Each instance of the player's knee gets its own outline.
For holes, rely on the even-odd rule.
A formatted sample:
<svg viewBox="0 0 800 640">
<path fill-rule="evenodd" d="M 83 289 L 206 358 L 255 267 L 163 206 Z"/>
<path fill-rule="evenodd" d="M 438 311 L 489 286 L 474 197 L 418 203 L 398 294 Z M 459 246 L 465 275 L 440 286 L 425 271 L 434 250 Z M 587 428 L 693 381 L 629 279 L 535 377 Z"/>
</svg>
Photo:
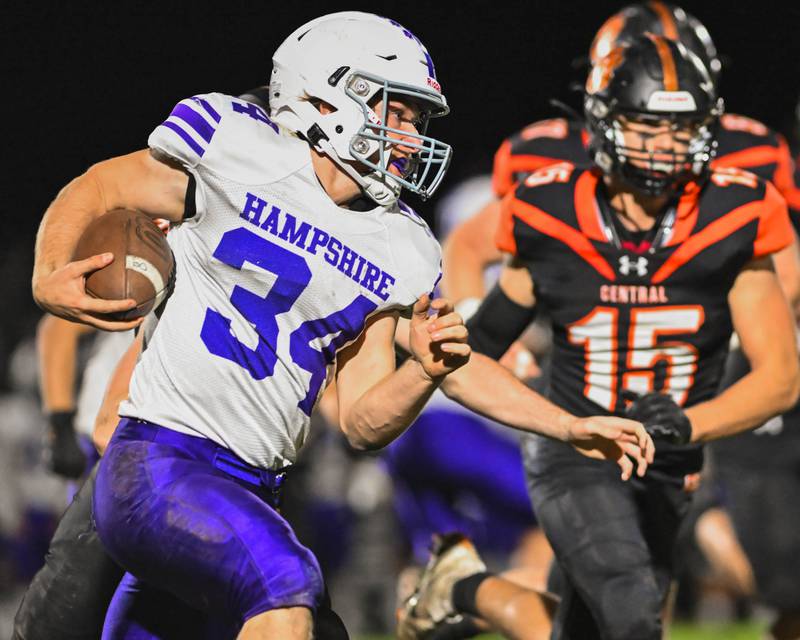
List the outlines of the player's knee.
<svg viewBox="0 0 800 640">
<path fill-rule="evenodd" d="M 662 640 L 661 600 L 653 577 L 636 573 L 618 577 L 609 581 L 604 587 L 604 596 L 601 603 L 600 625 L 603 630 L 603 638 L 610 640 Z"/>
<path fill-rule="evenodd" d="M 299 545 L 291 549 L 291 553 L 282 554 L 282 562 L 279 570 L 273 565 L 262 567 L 262 570 L 240 574 L 237 586 L 232 590 L 233 598 L 232 607 L 240 619 L 249 619 L 254 613 L 273 610 L 299 607 L 314 611 L 324 602 L 324 582 L 318 562 L 311 551 Z"/>
<path fill-rule="evenodd" d="M 246 620 L 236 640 L 267 640 L 271 638 L 284 638 L 288 640 L 311 640 L 313 629 L 312 615 L 309 609 L 302 607 L 291 607 L 267 611 L 253 616 Z"/>
</svg>

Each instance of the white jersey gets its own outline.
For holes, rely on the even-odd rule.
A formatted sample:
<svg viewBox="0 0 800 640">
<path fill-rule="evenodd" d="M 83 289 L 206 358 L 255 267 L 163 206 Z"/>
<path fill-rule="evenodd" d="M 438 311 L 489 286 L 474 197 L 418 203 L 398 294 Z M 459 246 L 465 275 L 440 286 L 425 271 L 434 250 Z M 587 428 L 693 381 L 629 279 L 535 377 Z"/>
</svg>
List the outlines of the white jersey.
<svg viewBox="0 0 800 640">
<path fill-rule="evenodd" d="M 120 414 L 140 418 L 185 433 L 206 437 L 226 447 L 251 464 L 275 470 L 293 462 L 307 435 L 310 414 L 330 375 L 337 350 L 357 339 L 370 315 L 388 309 L 408 309 L 420 295 L 431 292 L 440 275 L 440 248 L 424 221 L 403 204 L 361 212 L 338 207 L 323 190 L 312 167 L 309 145 L 274 125 L 259 106 L 217 93 L 182 100 L 149 138 L 149 147 L 178 161 L 196 180 L 196 215 L 170 231 L 170 243 L 176 259 L 176 285 L 148 345 L 134 371 L 129 400 L 120 407 Z"/>
<path fill-rule="evenodd" d="M 82 376 L 81 385 L 76 404 L 76 415 L 74 421 L 75 428 L 78 432 L 91 437 L 93 432 L 96 417 L 101 407 L 103 398 L 110 379 L 120 359 L 132 342 L 134 337 L 133 330 L 122 332 L 97 332 Z"/>
</svg>

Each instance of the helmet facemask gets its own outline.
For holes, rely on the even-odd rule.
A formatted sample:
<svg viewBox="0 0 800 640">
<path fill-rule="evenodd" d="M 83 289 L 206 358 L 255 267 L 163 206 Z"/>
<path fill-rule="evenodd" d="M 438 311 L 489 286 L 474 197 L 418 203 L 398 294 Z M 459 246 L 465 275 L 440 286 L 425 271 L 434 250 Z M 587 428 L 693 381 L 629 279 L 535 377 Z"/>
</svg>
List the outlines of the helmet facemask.
<svg viewBox="0 0 800 640">
<path fill-rule="evenodd" d="M 346 95 L 356 102 L 363 114 L 363 124 L 351 139 L 349 145 L 350 155 L 381 179 L 395 185 L 397 189 L 404 188 L 426 199 L 437 189 L 449 165 L 452 154 L 452 147 L 436 139 L 426 135 L 429 119 L 446 115 L 449 109 L 432 95 L 428 96 L 415 87 L 389 81 L 357 70 L 350 75 L 345 88 Z M 400 100 L 406 103 L 411 102 L 421 108 L 418 120 L 414 123 L 417 133 L 388 126 L 391 100 Z M 395 146 L 411 150 L 410 155 L 398 158 L 392 151 Z M 381 113 L 376 113 L 372 108 L 381 104 Z"/>
<path fill-rule="evenodd" d="M 685 114 L 664 114 L 618 113 L 597 123 L 605 155 L 612 161 L 606 170 L 618 175 L 625 183 L 649 195 L 656 196 L 681 189 L 686 183 L 703 179 L 716 152 L 715 134 L 718 117 L 713 115 L 704 118 Z M 668 135 L 672 137 L 672 145 L 664 149 L 648 143 L 650 139 Z"/>
</svg>

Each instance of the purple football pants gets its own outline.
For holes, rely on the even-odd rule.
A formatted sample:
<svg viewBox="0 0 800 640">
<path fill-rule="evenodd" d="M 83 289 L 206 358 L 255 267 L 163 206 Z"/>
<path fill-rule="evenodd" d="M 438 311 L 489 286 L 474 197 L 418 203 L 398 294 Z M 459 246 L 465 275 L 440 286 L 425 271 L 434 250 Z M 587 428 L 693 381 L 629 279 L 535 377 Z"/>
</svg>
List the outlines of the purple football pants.
<svg viewBox="0 0 800 640">
<path fill-rule="evenodd" d="M 424 563 L 428 557 L 431 535 L 436 532 L 459 531 L 469 536 L 481 552 L 511 553 L 525 532 L 537 525 L 529 499 L 520 450 L 515 440 L 499 433 L 479 417 L 462 412 L 428 407 L 418 418 L 414 425 L 388 448 L 384 459 L 395 482 L 395 507 L 417 562 Z"/>
<path fill-rule="evenodd" d="M 113 599 L 106 621 L 103 639 L 134 638 L 234 638 L 245 620 L 271 609 L 301 606 L 315 610 L 322 598 L 324 589 L 320 569 L 314 555 L 299 543 L 287 522 L 275 511 L 283 474 L 254 468 L 220 445 L 206 439 L 186 435 L 146 422 L 123 418 L 101 462 L 93 502 L 98 534 L 111 557 L 129 572 Z"/>
</svg>

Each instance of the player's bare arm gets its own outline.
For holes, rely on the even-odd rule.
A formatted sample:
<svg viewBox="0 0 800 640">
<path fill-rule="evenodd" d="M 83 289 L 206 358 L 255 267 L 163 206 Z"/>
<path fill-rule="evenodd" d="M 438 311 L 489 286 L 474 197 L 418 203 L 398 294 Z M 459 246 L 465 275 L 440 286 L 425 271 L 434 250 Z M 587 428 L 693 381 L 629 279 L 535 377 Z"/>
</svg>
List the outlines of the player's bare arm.
<svg viewBox="0 0 800 640">
<path fill-rule="evenodd" d="M 425 295 L 414 305 L 412 318 L 409 327 L 408 344 L 413 357 L 395 371 L 394 341 L 398 314 L 394 312 L 379 314 L 373 317 L 358 340 L 339 354 L 336 380 L 338 393 L 340 426 L 351 445 L 358 449 L 376 449 L 384 446 L 399 436 L 414 420 L 432 394 L 446 376 L 467 362 L 470 355 L 470 347 L 466 344 L 467 332 L 459 315 L 453 312 L 451 304 L 442 298 L 431 302 Z"/>
<path fill-rule="evenodd" d="M 92 435 L 94 444 L 98 451 L 103 454 L 110 440 L 119 421 L 118 409 L 121 402 L 128 398 L 130 380 L 142 349 L 144 332 L 140 330 L 136 337 L 120 359 L 108 383 L 100 409 L 97 414 Z"/>
<path fill-rule="evenodd" d="M 188 175 L 173 164 L 158 159 L 147 149 L 98 163 L 68 184 L 58 195 L 44 215 L 37 236 L 32 286 L 34 298 L 42 308 L 57 316 L 107 330 L 124 330 L 137 326 L 142 320 L 112 321 L 100 318 L 96 315 L 128 310 L 136 306 L 133 300 L 101 300 L 87 295 L 84 289 L 85 274 L 110 264 L 114 257 L 109 254 L 101 254 L 78 262 L 69 262 L 82 231 L 96 218 L 115 209 L 123 208 L 141 211 L 152 217 L 179 221 L 183 214 Z"/>
<path fill-rule="evenodd" d="M 46 413 L 71 411 L 75 410 L 75 386 L 78 343 L 80 337 L 92 331 L 90 327 L 70 322 L 48 314 L 39 321 L 36 339 L 40 381 L 40 390 L 42 398 L 42 408 Z"/>
<path fill-rule="evenodd" d="M 800 319 L 800 247 L 796 233 L 794 233 L 794 241 L 787 247 L 773 254 L 773 259 L 775 267 L 775 271 L 783 291 L 790 305 L 790 307 L 796 319 Z"/>
<path fill-rule="evenodd" d="M 800 376 L 793 318 L 773 268 L 771 258 L 767 256 L 753 261 L 739 273 L 728 297 L 734 328 L 739 337 L 742 348 L 751 365 L 751 371 L 716 398 L 687 409 L 686 413 L 692 425 L 692 440 L 703 442 L 725 437 L 759 426 L 771 417 L 789 410 L 796 403 L 800 389 Z"/>
<path fill-rule="evenodd" d="M 80 446 L 74 423 L 76 407 L 75 396 L 78 343 L 81 336 L 91 331 L 89 326 L 73 323 L 46 313 L 38 325 L 36 340 L 40 382 L 39 387 L 42 399 L 42 408 L 48 419 L 48 427 L 43 457 L 50 470 L 57 474 L 70 478 L 78 478 L 86 469 L 86 456 Z"/>
<path fill-rule="evenodd" d="M 486 268 L 502 259 L 502 255 L 492 241 L 500 219 L 501 200 L 495 200 L 487 205 L 478 213 L 456 227 L 443 244 L 443 271 L 442 290 L 457 304 L 467 299 L 482 299 L 486 293 L 483 274 Z"/>
<path fill-rule="evenodd" d="M 592 457 L 614 460 L 621 467 L 624 480 L 630 478 L 635 470 L 641 477 L 654 456 L 654 444 L 641 423 L 623 418 L 609 417 L 578 418 L 561 409 L 536 392 L 527 387 L 497 362 L 475 351 L 467 364 L 445 378 L 441 389 L 450 397 L 471 410 L 516 429 L 540 434 L 571 443 Z M 499 287 L 507 298 L 521 308 L 532 308 L 535 303 L 534 287 L 529 271 L 523 266 L 512 260 L 501 272 Z M 509 343 L 516 339 L 526 324 L 523 320 L 510 334 L 499 338 Z M 404 330 L 402 324 L 398 334 L 398 344 L 405 348 L 403 341 Z M 497 349 L 504 352 L 505 344 Z"/>
</svg>

